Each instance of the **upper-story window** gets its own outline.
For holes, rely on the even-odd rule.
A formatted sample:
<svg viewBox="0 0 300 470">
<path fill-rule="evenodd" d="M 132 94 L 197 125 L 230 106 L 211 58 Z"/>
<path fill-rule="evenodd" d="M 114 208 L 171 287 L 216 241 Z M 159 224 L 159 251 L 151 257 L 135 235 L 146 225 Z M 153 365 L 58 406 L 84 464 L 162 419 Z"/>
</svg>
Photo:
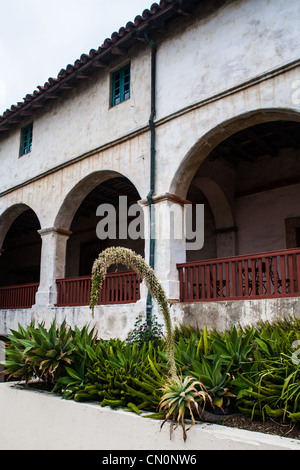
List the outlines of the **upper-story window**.
<svg viewBox="0 0 300 470">
<path fill-rule="evenodd" d="M 32 123 L 22 129 L 21 138 L 21 148 L 20 155 L 22 156 L 31 152 L 32 146 L 33 127 Z"/>
<path fill-rule="evenodd" d="M 130 98 L 130 63 L 115 72 L 112 78 L 112 107 Z"/>
</svg>

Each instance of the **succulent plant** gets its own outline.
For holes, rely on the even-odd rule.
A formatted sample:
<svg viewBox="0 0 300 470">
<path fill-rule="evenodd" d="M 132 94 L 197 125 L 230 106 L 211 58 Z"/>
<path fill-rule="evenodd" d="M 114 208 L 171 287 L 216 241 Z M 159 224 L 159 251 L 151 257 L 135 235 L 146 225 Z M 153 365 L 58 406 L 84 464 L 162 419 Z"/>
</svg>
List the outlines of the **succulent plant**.
<svg viewBox="0 0 300 470">
<path fill-rule="evenodd" d="M 201 413 L 208 401 L 212 407 L 212 402 L 211 398 L 200 381 L 197 381 L 194 377 L 190 376 L 182 377 L 183 376 L 175 378 L 177 379 L 171 378 L 162 388 L 164 393 L 159 404 L 159 411 L 166 410 L 166 415 L 161 427 L 165 424 L 166 421 L 172 418 L 170 426 L 170 438 L 172 434 L 173 426 L 175 430 L 180 424 L 183 430 L 183 437 L 185 442 L 187 437 L 186 433 L 195 423 L 194 413 L 197 413 L 201 419 Z M 192 421 L 191 425 L 187 429 L 185 426 L 185 415 L 188 412 Z M 202 410 L 200 409 L 202 405 Z"/>
</svg>

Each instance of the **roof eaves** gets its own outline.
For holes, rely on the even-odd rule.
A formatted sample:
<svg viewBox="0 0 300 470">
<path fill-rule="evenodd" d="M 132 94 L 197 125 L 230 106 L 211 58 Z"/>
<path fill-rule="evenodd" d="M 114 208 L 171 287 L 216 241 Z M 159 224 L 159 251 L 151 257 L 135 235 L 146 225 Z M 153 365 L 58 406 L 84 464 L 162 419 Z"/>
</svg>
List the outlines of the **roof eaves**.
<svg viewBox="0 0 300 470">
<path fill-rule="evenodd" d="M 143 32 L 147 29 L 156 30 L 160 22 L 164 21 L 169 15 L 176 13 L 176 8 L 179 15 L 184 0 L 160 0 L 159 4 L 155 3 L 148 9 L 144 10 L 142 14 L 135 17 L 133 22 L 129 21 L 125 27 L 121 27 L 118 32 L 113 32 L 110 38 L 106 38 L 103 43 L 97 50 L 91 49 L 89 54 L 82 54 L 79 60 L 78 58 L 73 65 L 68 64 L 66 68 L 61 70 L 55 78 L 50 77 L 46 83 L 42 86 L 37 86 L 37 89 L 31 94 L 27 94 L 23 100 L 5 111 L 0 118 L 0 131 L 6 131 L 15 125 L 20 123 L 27 116 L 32 115 L 35 109 L 43 107 L 51 100 L 57 99 L 61 92 L 69 88 L 73 88 L 79 81 L 86 78 L 90 75 L 91 71 L 98 67 L 107 67 L 112 57 L 120 53 L 129 47 L 143 36 Z"/>
</svg>

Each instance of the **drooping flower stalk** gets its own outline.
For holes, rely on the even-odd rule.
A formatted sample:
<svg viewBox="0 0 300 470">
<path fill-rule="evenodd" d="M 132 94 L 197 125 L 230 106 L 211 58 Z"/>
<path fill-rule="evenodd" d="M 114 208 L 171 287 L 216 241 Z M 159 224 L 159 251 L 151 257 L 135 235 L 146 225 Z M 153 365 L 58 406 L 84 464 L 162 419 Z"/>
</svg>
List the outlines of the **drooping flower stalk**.
<svg viewBox="0 0 300 470">
<path fill-rule="evenodd" d="M 90 306 L 94 318 L 94 308 L 97 304 L 99 299 L 99 293 L 108 270 L 109 266 L 113 264 L 122 264 L 134 270 L 139 278 L 144 281 L 151 295 L 157 302 L 163 314 L 167 336 L 167 343 L 169 356 L 171 377 L 175 379 L 177 378 L 176 368 L 174 354 L 174 339 L 172 326 L 168 303 L 166 295 L 153 270 L 140 255 L 129 249 L 121 247 L 110 247 L 103 251 L 95 261 L 92 270 L 92 278 Z"/>
</svg>

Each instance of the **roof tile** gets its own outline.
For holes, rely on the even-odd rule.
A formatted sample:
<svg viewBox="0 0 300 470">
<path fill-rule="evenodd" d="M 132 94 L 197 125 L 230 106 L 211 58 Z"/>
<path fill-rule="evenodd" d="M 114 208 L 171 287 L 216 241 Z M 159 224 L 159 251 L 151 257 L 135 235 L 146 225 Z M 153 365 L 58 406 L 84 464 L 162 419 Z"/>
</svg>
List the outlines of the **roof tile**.
<svg viewBox="0 0 300 470">
<path fill-rule="evenodd" d="M 117 33 L 117 31 L 113 32 L 110 38 L 106 38 L 101 46 L 97 50 L 93 49 L 90 50 L 89 54 L 82 54 L 79 59 L 76 60 L 74 64 L 68 64 L 65 69 L 61 69 L 56 78 L 50 77 L 44 86 L 37 86 L 37 90 L 34 91 L 33 94 L 27 94 L 23 101 L 11 106 L 11 108 L 6 110 L 0 118 L 0 124 L 14 113 L 19 111 L 23 106 L 27 105 L 36 98 L 47 92 L 52 86 L 57 85 L 59 86 L 60 81 L 64 79 L 69 75 L 75 72 L 94 58 L 104 53 L 113 45 L 128 34 L 135 28 L 153 16 L 153 15 L 162 10 L 170 4 L 177 3 L 178 0 L 160 0 L 159 4 L 154 2 L 149 9 L 145 9 L 142 14 L 135 17 L 134 22 L 130 21 L 127 23 L 125 27 L 121 27 Z"/>
</svg>

